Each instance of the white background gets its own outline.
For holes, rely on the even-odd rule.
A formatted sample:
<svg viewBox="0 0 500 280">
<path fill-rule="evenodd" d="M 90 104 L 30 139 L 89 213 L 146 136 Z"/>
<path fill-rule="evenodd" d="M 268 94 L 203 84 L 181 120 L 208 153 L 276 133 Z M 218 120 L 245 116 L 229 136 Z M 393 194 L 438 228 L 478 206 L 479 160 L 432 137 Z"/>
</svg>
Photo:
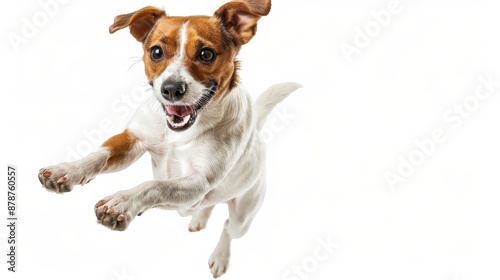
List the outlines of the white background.
<svg viewBox="0 0 500 280">
<path fill-rule="evenodd" d="M 305 85 L 278 108 L 294 117 L 273 131 L 268 142 L 268 192 L 264 205 L 247 235 L 233 242 L 232 262 L 225 279 L 322 279 L 447 280 L 500 279 L 500 238 L 499 144 L 500 89 L 478 103 L 460 125 L 443 119 L 443 114 L 472 97 L 482 77 L 500 81 L 498 1 L 400 0 L 401 10 L 348 61 L 340 48 L 342 42 L 355 46 L 356 30 L 365 28 L 374 19 L 372 14 L 387 9 L 389 0 L 364 0 L 308 1 L 274 0 L 271 14 L 260 21 L 256 37 L 241 50 L 242 80 L 254 97 L 274 82 L 293 81 Z M 141 46 L 125 30 L 110 36 L 107 29 L 115 15 L 131 12 L 147 5 L 163 6 L 170 15 L 212 14 L 215 9 L 213 0 L 89 1 L 70 0 L 60 6 L 48 22 L 16 49 L 9 40 L 15 34 L 20 37 L 27 20 L 43 11 L 36 0 L 1 3 L 2 137 L 2 165 L 14 164 L 19 168 L 18 189 L 18 274 L 7 273 L 7 263 L 0 264 L 2 279 L 212 279 L 206 262 L 217 241 L 227 212 L 223 204 L 216 209 L 206 230 L 196 234 L 187 232 L 187 221 L 173 212 L 152 210 L 137 218 L 125 232 L 113 232 L 95 222 L 93 206 L 99 199 L 118 190 L 132 187 L 152 177 L 148 155 L 126 171 L 99 177 L 89 184 L 63 196 L 49 193 L 40 187 L 37 177 L 39 168 L 67 160 L 68 151 L 89 142 L 84 134 L 98 128 L 102 121 L 110 121 L 114 131 L 103 134 L 105 138 L 119 132 L 133 113 L 117 112 L 111 105 L 125 106 L 121 98 L 130 98 L 132 90 L 145 82 L 142 63 L 129 68 L 142 53 Z M 388 171 L 398 175 L 399 161 L 419 152 L 415 141 L 431 137 L 434 129 L 443 129 L 446 138 L 400 183 L 391 188 L 384 176 Z M 319 262 L 313 259 L 320 240 L 329 239 L 339 245 L 327 259 Z M 8 234 L 6 226 L 0 226 L 2 260 L 6 259 Z M 294 275 L 291 271 L 294 266 L 302 267 L 303 275 Z M 5 188 L 0 194 L 2 209 L 6 208 Z M 134 109 L 135 103 L 124 108 Z"/>
</svg>

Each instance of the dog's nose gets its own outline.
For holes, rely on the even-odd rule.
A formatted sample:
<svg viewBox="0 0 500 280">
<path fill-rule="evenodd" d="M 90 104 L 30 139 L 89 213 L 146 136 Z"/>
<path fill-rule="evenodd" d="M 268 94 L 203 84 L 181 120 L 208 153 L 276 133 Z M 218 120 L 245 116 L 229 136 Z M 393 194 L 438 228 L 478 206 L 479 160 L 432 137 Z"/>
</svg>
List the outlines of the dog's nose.
<svg viewBox="0 0 500 280">
<path fill-rule="evenodd" d="M 176 101 L 181 99 L 186 91 L 187 85 L 185 82 L 179 81 L 172 81 L 166 80 L 162 85 L 161 90 L 162 96 L 167 100 L 172 101 Z"/>
</svg>

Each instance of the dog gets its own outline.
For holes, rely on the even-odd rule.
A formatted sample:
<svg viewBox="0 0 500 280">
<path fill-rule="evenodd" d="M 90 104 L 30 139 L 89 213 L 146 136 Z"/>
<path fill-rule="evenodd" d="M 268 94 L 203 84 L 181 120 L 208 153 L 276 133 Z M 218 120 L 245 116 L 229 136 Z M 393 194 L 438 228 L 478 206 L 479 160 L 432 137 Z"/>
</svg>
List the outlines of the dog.
<svg viewBox="0 0 500 280">
<path fill-rule="evenodd" d="M 296 83 L 283 83 L 272 86 L 265 91 L 253 102 L 238 79 L 239 62 L 236 58 L 241 46 L 249 42 L 255 34 L 258 20 L 269 13 L 271 8 L 271 0 L 241 0 L 226 3 L 216 10 L 213 16 L 198 16 L 178 17 L 168 16 L 164 10 L 149 6 L 134 12 L 117 16 L 108 30 L 112 33 L 128 27 L 132 36 L 143 45 L 145 72 L 154 93 L 137 111 L 122 132 L 106 140 L 98 150 L 75 162 L 67 162 L 43 168 L 39 171 L 38 178 L 45 189 L 57 193 L 70 192 L 76 184 L 84 185 L 99 174 L 120 171 L 131 165 L 146 152 L 150 153 L 154 178 L 131 189 L 120 191 L 97 202 L 95 212 L 99 223 L 113 230 L 124 231 L 135 217 L 152 208 L 176 210 L 183 216 L 192 216 L 188 228 L 191 233 L 205 228 L 215 204 L 227 203 L 229 216 L 225 222 L 219 242 L 209 259 L 209 267 L 215 279 L 228 271 L 231 239 L 242 237 L 248 230 L 263 201 L 266 189 L 265 168 L 265 145 L 259 133 L 266 119 L 276 105 L 301 86 Z"/>
</svg>

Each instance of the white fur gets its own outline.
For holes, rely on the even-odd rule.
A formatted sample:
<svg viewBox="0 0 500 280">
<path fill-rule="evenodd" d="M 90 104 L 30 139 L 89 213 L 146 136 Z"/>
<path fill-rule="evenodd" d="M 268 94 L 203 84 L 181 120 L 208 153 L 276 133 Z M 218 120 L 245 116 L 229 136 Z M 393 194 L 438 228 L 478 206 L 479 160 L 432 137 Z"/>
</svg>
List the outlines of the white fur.
<svg viewBox="0 0 500 280">
<path fill-rule="evenodd" d="M 194 125 L 185 132 L 175 132 L 168 129 L 163 112 L 157 99 L 152 96 L 142 105 L 128 124 L 127 129 L 140 140 L 129 153 L 126 162 L 111 171 L 102 169 L 110 155 L 106 149 L 102 149 L 74 163 L 66 163 L 43 168 L 39 176 L 43 184 L 51 191 L 64 192 L 60 187 L 53 187 L 61 177 L 68 178 L 69 192 L 73 185 L 102 173 L 121 170 L 125 168 L 146 152 L 150 152 L 155 180 L 145 182 L 134 188 L 116 193 L 101 200 L 96 209 L 97 214 L 105 207 L 112 208 L 115 215 L 120 213 L 125 216 L 126 227 L 136 216 L 151 208 L 178 210 L 181 215 L 193 215 L 192 221 L 189 225 L 189 231 L 199 231 L 205 227 L 214 205 L 221 203 L 228 203 L 229 216 L 224 225 L 220 240 L 209 260 L 210 269 L 214 277 L 220 277 L 229 267 L 230 244 L 232 239 L 241 237 L 246 233 L 264 198 L 266 186 L 265 173 L 265 147 L 257 129 L 257 122 L 262 126 L 264 119 L 279 101 L 301 86 L 294 83 L 285 83 L 270 87 L 259 97 L 255 110 L 248 94 L 240 85 L 233 89 L 222 102 L 216 104 L 219 108 L 202 112 Z M 118 222 L 106 213 L 100 222 L 114 230 Z M 48 171 L 52 174 L 46 178 L 43 174 Z"/>
</svg>

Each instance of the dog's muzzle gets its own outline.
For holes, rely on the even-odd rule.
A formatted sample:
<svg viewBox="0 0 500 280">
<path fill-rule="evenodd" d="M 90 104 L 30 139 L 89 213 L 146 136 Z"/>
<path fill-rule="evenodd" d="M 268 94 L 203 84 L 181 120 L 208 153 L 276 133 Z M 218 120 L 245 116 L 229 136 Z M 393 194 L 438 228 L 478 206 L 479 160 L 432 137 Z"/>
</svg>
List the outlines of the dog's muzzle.
<svg viewBox="0 0 500 280">
<path fill-rule="evenodd" d="M 198 115 L 207 105 L 215 94 L 217 87 L 217 82 L 212 82 L 210 86 L 206 88 L 204 93 L 199 100 L 192 104 L 173 105 L 169 104 L 161 104 L 166 115 L 166 121 L 169 128 L 174 131 L 183 131 L 191 127 L 195 122 Z M 162 86 L 162 94 L 165 99 L 169 101 L 181 100 L 183 95 L 186 91 L 187 85 L 182 83 L 168 84 L 164 83 Z"/>
</svg>

